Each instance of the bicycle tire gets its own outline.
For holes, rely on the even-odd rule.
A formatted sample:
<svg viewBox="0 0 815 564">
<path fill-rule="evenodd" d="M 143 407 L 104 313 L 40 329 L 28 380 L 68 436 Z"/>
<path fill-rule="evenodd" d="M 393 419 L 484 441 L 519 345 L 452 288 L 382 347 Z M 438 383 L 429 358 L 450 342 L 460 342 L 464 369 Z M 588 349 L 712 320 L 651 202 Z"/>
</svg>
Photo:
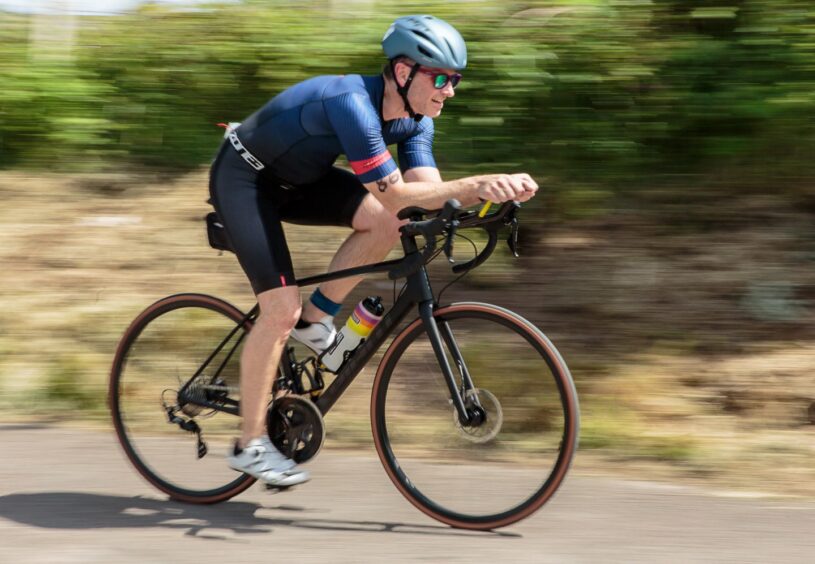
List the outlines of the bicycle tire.
<svg viewBox="0 0 815 564">
<path fill-rule="evenodd" d="M 179 468 L 178 478 L 167 476 L 176 470 L 158 457 L 185 456 L 196 453 L 193 435 L 170 423 L 162 405 L 163 398 L 156 397 L 156 391 L 163 385 L 152 380 L 163 375 L 164 370 L 184 361 L 182 346 L 174 350 L 173 345 L 190 346 L 203 338 L 210 322 L 214 323 L 214 338 L 221 339 L 244 318 L 244 314 L 231 304 L 211 296 L 200 294 L 178 294 L 161 299 L 144 310 L 130 325 L 121 339 L 114 358 L 109 380 L 109 405 L 117 437 L 130 462 L 149 483 L 175 500 L 199 504 L 211 504 L 227 500 L 249 488 L 256 480 L 247 474 L 237 474 L 227 467 L 226 451 L 218 453 L 209 452 L 204 458 L 189 456 L 188 467 Z M 200 365 L 219 342 L 208 341 L 199 359 L 197 351 L 192 351 L 189 366 L 182 366 L 185 371 L 196 362 Z M 201 426 L 205 439 L 215 417 L 211 417 Z M 230 417 L 236 425 L 240 419 L 232 415 L 220 412 L 208 414 L 225 418 Z M 179 383 L 193 374 L 196 368 L 192 367 L 192 372 L 176 377 Z M 199 415 L 193 407 L 187 417 L 195 420 Z M 187 320 L 201 318 L 196 327 L 189 326 Z M 140 410 L 140 393 L 144 395 L 144 414 Z M 200 481 L 201 485 L 184 485 L 181 481 Z M 247 321 L 241 331 L 249 331 L 252 323 Z M 226 436 L 230 430 L 222 431 L 219 425 L 217 431 Z M 201 468 L 203 459 L 207 458 L 206 468 Z M 204 476 L 203 470 L 213 474 Z M 164 426 L 159 420 L 164 415 Z"/>
<path fill-rule="evenodd" d="M 418 341 L 426 332 L 420 318 L 415 320 L 396 336 L 380 362 L 373 384 L 371 403 L 372 430 L 376 450 L 389 478 L 405 498 L 427 516 L 459 529 L 490 530 L 506 526 L 532 515 L 549 500 L 562 483 L 577 447 L 579 422 L 577 394 L 567 366 L 548 338 L 530 322 L 504 308 L 476 302 L 465 302 L 439 308 L 434 313 L 437 323 L 446 322 L 452 332 L 476 387 L 483 381 L 488 387 L 473 393 L 486 411 L 485 422 L 493 426 L 494 436 L 478 436 L 479 427 L 468 429 L 453 421 L 455 410 L 429 342 Z M 547 370 L 549 378 L 540 378 L 541 392 L 519 384 L 522 372 L 535 376 Z M 485 368 L 500 347 L 504 354 L 494 365 L 507 368 L 508 373 Z M 466 465 L 483 464 L 486 469 L 468 473 Z M 483 484 L 475 486 L 464 481 L 483 477 Z M 513 501 L 506 502 L 501 498 L 511 490 Z M 454 373 L 456 364 L 445 345 Z M 444 393 L 431 393 L 437 383 Z M 512 451 L 523 447 L 524 457 Z M 529 493 L 515 493 L 523 487 L 529 488 Z M 404 409 L 399 402 L 416 404 Z M 428 366 L 415 364 L 422 357 Z M 481 345 L 484 338 L 489 339 L 489 347 Z M 399 431 L 399 425 L 407 426 L 408 431 Z M 417 349 L 416 356 L 411 356 L 411 348 Z"/>
</svg>

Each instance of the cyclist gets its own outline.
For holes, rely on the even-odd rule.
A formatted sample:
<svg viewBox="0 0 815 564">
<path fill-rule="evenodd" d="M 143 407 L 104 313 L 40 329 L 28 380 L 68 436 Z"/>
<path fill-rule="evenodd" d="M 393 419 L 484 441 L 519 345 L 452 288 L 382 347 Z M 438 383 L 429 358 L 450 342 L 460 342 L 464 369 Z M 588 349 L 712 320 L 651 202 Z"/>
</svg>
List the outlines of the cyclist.
<svg viewBox="0 0 815 564">
<path fill-rule="evenodd" d="M 321 225 L 343 225 L 354 229 L 330 262 L 331 271 L 382 261 L 399 238 L 397 212 L 410 204 L 434 210 L 455 197 L 465 206 L 484 201 L 524 201 L 534 196 L 538 186 L 527 174 L 492 174 L 443 182 L 432 155 L 433 118 L 439 116 L 447 99 L 453 97 L 468 59 L 464 39 L 449 23 L 428 15 L 399 17 L 386 32 L 381 44 L 388 60 L 381 75 L 322 76 L 306 80 L 280 93 L 239 125 L 230 131 L 211 168 L 210 197 L 258 300 L 261 311 L 245 343 L 241 358 L 241 434 L 228 458 L 229 466 L 273 485 L 288 486 L 308 481 L 309 475 L 273 447 L 265 431 L 267 402 L 282 350 L 290 334 L 318 352 L 328 347 L 336 334 L 333 321 L 344 299 L 362 278 L 348 278 L 321 284 L 303 308 L 281 222 Z M 340 153 L 346 156 L 354 173 L 333 166 Z M 386 146 L 397 143 L 398 167 Z"/>
</svg>

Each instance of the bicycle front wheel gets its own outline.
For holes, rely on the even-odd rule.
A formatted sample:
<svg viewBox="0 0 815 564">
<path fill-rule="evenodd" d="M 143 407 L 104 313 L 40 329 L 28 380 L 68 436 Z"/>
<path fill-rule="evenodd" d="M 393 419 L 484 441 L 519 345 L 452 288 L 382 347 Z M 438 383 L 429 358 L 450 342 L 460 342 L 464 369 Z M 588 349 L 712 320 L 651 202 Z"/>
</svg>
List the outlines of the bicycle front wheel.
<svg viewBox="0 0 815 564">
<path fill-rule="evenodd" d="M 214 503 L 228 499 L 250 487 L 255 479 L 229 469 L 225 458 L 231 441 L 239 432 L 240 417 L 215 409 L 205 408 L 184 399 L 189 398 L 222 404 L 238 398 L 240 341 L 252 323 L 239 327 L 244 316 L 238 309 L 214 297 L 197 294 L 182 294 L 167 297 L 150 306 L 134 320 L 123 336 L 114 359 L 109 386 L 109 401 L 114 425 L 119 441 L 132 464 L 148 482 L 174 499 L 195 503 Z M 193 424 L 198 427 L 207 452 L 201 457 L 197 434 L 191 431 Z M 218 353 L 205 363 L 231 332 L 232 336 Z"/>
<path fill-rule="evenodd" d="M 434 316 L 444 339 L 445 352 L 468 410 L 475 415 L 471 423 L 461 423 L 421 319 L 417 319 L 396 337 L 382 359 L 374 381 L 371 408 L 375 446 L 386 471 L 401 493 L 422 512 L 454 527 L 487 530 L 509 525 L 532 514 L 550 498 L 561 484 L 576 449 L 579 423 L 577 396 L 568 368 L 550 341 L 529 322 L 504 308 L 478 303 L 460 303 L 435 310 Z"/>
</svg>

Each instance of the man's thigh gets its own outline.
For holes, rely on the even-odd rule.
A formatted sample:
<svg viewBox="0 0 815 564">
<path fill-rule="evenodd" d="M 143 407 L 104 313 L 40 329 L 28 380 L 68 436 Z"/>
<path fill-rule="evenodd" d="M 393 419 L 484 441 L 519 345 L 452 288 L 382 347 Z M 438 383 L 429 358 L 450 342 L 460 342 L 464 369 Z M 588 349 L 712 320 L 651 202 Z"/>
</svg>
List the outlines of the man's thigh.
<svg viewBox="0 0 815 564">
<path fill-rule="evenodd" d="M 213 204 L 224 226 L 236 255 L 256 294 L 275 288 L 293 285 L 295 281 L 292 263 L 276 203 L 265 190 L 257 185 L 256 176 L 243 174 L 241 168 L 236 168 L 228 162 L 215 167 L 210 188 Z"/>
<path fill-rule="evenodd" d="M 280 198 L 279 210 L 281 219 L 286 222 L 309 225 L 330 225 L 352 227 L 356 212 L 368 192 L 353 173 L 334 167 L 328 174 L 315 183 L 297 186 L 290 190 L 280 187 L 275 187 L 274 191 Z"/>
</svg>

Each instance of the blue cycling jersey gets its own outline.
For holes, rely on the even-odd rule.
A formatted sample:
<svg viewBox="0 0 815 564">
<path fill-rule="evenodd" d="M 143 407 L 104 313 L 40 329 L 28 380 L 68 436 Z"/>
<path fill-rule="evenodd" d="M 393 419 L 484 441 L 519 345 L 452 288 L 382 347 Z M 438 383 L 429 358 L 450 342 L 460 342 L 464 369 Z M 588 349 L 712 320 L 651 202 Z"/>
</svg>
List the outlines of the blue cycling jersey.
<svg viewBox="0 0 815 564">
<path fill-rule="evenodd" d="M 418 122 L 409 118 L 384 121 L 381 114 L 385 80 L 380 76 L 343 75 L 339 76 L 319 76 L 294 85 L 276 96 L 242 123 L 236 131 L 241 142 L 281 180 L 296 185 L 314 182 L 328 174 L 338 156 L 344 153 L 361 183 L 373 182 L 394 172 L 397 166 L 387 148 L 391 144 L 397 143 L 401 171 L 420 166 L 436 167 L 432 152 L 433 120 L 425 116 Z"/>
</svg>

